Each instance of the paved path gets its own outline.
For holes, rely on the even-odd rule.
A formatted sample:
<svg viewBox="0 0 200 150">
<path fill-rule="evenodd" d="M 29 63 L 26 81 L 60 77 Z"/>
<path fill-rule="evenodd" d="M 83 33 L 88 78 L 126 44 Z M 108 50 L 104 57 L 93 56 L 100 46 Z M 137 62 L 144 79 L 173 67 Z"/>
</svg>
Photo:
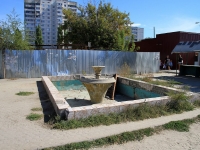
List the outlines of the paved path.
<svg viewBox="0 0 200 150">
<path fill-rule="evenodd" d="M 32 112 L 30 108 L 39 107 L 48 101 L 47 99 L 41 100 L 41 95 L 38 94 L 38 86 L 41 79 L 18 79 L 14 80 L 6 79 L 0 79 L 0 149 L 5 150 L 9 149 L 16 150 L 31 150 L 54 146 L 61 145 L 69 143 L 87 140 L 91 140 L 115 134 L 118 134 L 127 131 L 131 131 L 140 129 L 150 127 L 158 126 L 173 120 L 180 120 L 194 117 L 200 114 L 200 109 L 196 109 L 196 110 L 179 114 L 140 121 L 119 124 L 115 124 L 110 126 L 103 126 L 87 128 L 83 128 L 71 130 L 64 131 L 56 130 L 52 130 L 47 127 L 44 123 L 44 119 L 37 121 L 30 121 L 26 119 L 26 116 Z M 28 96 L 18 96 L 14 94 L 21 91 L 28 91 L 35 92 L 35 94 Z M 37 113 L 42 113 L 41 111 Z"/>
</svg>

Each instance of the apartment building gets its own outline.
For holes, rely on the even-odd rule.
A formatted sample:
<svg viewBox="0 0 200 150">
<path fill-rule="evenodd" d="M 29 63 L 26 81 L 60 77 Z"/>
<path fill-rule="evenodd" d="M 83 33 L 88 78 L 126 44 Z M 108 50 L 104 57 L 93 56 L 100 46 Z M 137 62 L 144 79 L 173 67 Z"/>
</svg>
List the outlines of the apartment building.
<svg viewBox="0 0 200 150">
<path fill-rule="evenodd" d="M 135 43 L 137 41 L 141 41 L 144 37 L 144 28 L 135 27 L 131 27 L 132 33 L 134 36 Z"/>
<path fill-rule="evenodd" d="M 66 0 L 24 0 L 24 11 L 25 27 L 28 32 L 30 39 L 30 43 L 34 45 L 35 43 L 35 32 L 36 28 L 39 24 L 42 30 L 43 42 L 44 45 L 56 45 L 57 43 L 57 29 L 59 25 L 64 23 L 64 16 L 62 12 L 63 8 L 68 9 L 70 9 L 75 12 L 77 11 L 77 2 L 70 1 Z"/>
</svg>

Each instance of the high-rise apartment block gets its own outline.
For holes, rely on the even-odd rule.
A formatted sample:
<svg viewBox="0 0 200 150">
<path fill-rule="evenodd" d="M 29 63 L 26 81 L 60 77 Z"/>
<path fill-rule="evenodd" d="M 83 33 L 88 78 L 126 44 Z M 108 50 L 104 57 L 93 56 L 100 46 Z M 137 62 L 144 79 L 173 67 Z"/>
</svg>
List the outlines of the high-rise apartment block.
<svg viewBox="0 0 200 150">
<path fill-rule="evenodd" d="M 71 9 L 74 12 L 78 11 L 77 10 L 77 2 L 70 1 L 66 0 L 24 0 L 24 11 L 25 27 L 28 32 L 29 36 L 31 37 L 30 42 L 30 43 L 34 45 L 35 39 L 35 34 L 36 28 L 39 24 L 42 30 L 43 42 L 44 45 L 53 45 L 57 44 L 57 30 L 60 24 L 63 24 L 65 20 L 64 16 L 62 12 L 63 8 L 67 9 Z"/>
<path fill-rule="evenodd" d="M 141 41 L 144 37 L 144 28 L 135 27 L 131 27 L 132 33 L 134 36 L 134 40 L 137 41 Z"/>
</svg>

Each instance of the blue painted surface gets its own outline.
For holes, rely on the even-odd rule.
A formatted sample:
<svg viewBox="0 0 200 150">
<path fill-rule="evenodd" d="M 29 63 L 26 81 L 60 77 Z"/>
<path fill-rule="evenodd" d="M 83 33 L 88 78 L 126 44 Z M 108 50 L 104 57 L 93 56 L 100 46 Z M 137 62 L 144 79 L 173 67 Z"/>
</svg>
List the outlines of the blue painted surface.
<svg viewBox="0 0 200 150">
<path fill-rule="evenodd" d="M 82 81 L 76 80 L 63 80 L 61 81 L 52 81 L 52 82 L 56 87 L 59 91 L 68 90 L 85 90 L 86 89 L 81 82 Z"/>
<path fill-rule="evenodd" d="M 162 95 L 152 92 L 138 88 L 135 88 L 121 83 L 117 83 L 116 90 L 116 92 L 123 95 L 131 98 L 132 99 L 138 99 L 151 98 L 158 97 L 162 96 Z M 80 80 L 65 80 L 61 81 L 52 81 L 52 82 L 56 87 L 59 91 L 70 90 L 86 90 L 86 88 L 85 88 Z M 119 101 L 123 101 L 126 99 L 122 98 L 121 100 L 116 100 Z"/>
<path fill-rule="evenodd" d="M 152 92 L 138 88 L 135 88 L 121 83 L 117 83 L 116 90 L 119 93 L 134 99 L 138 99 L 151 98 L 158 97 L 162 96 L 162 95 Z"/>
</svg>

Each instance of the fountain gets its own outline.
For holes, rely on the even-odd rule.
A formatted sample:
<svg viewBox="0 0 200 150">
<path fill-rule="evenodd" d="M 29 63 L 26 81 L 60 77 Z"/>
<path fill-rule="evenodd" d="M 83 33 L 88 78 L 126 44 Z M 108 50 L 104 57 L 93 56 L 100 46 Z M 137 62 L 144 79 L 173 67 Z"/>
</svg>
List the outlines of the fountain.
<svg viewBox="0 0 200 150">
<path fill-rule="evenodd" d="M 95 77 L 93 76 L 83 76 L 80 80 L 87 89 L 90 96 L 91 102 L 94 103 L 100 103 L 102 102 L 109 87 L 113 86 L 112 85 L 115 81 L 114 77 L 100 77 L 101 75 L 101 70 L 106 67 L 104 66 L 92 66 L 93 69 L 95 73 Z"/>
</svg>

